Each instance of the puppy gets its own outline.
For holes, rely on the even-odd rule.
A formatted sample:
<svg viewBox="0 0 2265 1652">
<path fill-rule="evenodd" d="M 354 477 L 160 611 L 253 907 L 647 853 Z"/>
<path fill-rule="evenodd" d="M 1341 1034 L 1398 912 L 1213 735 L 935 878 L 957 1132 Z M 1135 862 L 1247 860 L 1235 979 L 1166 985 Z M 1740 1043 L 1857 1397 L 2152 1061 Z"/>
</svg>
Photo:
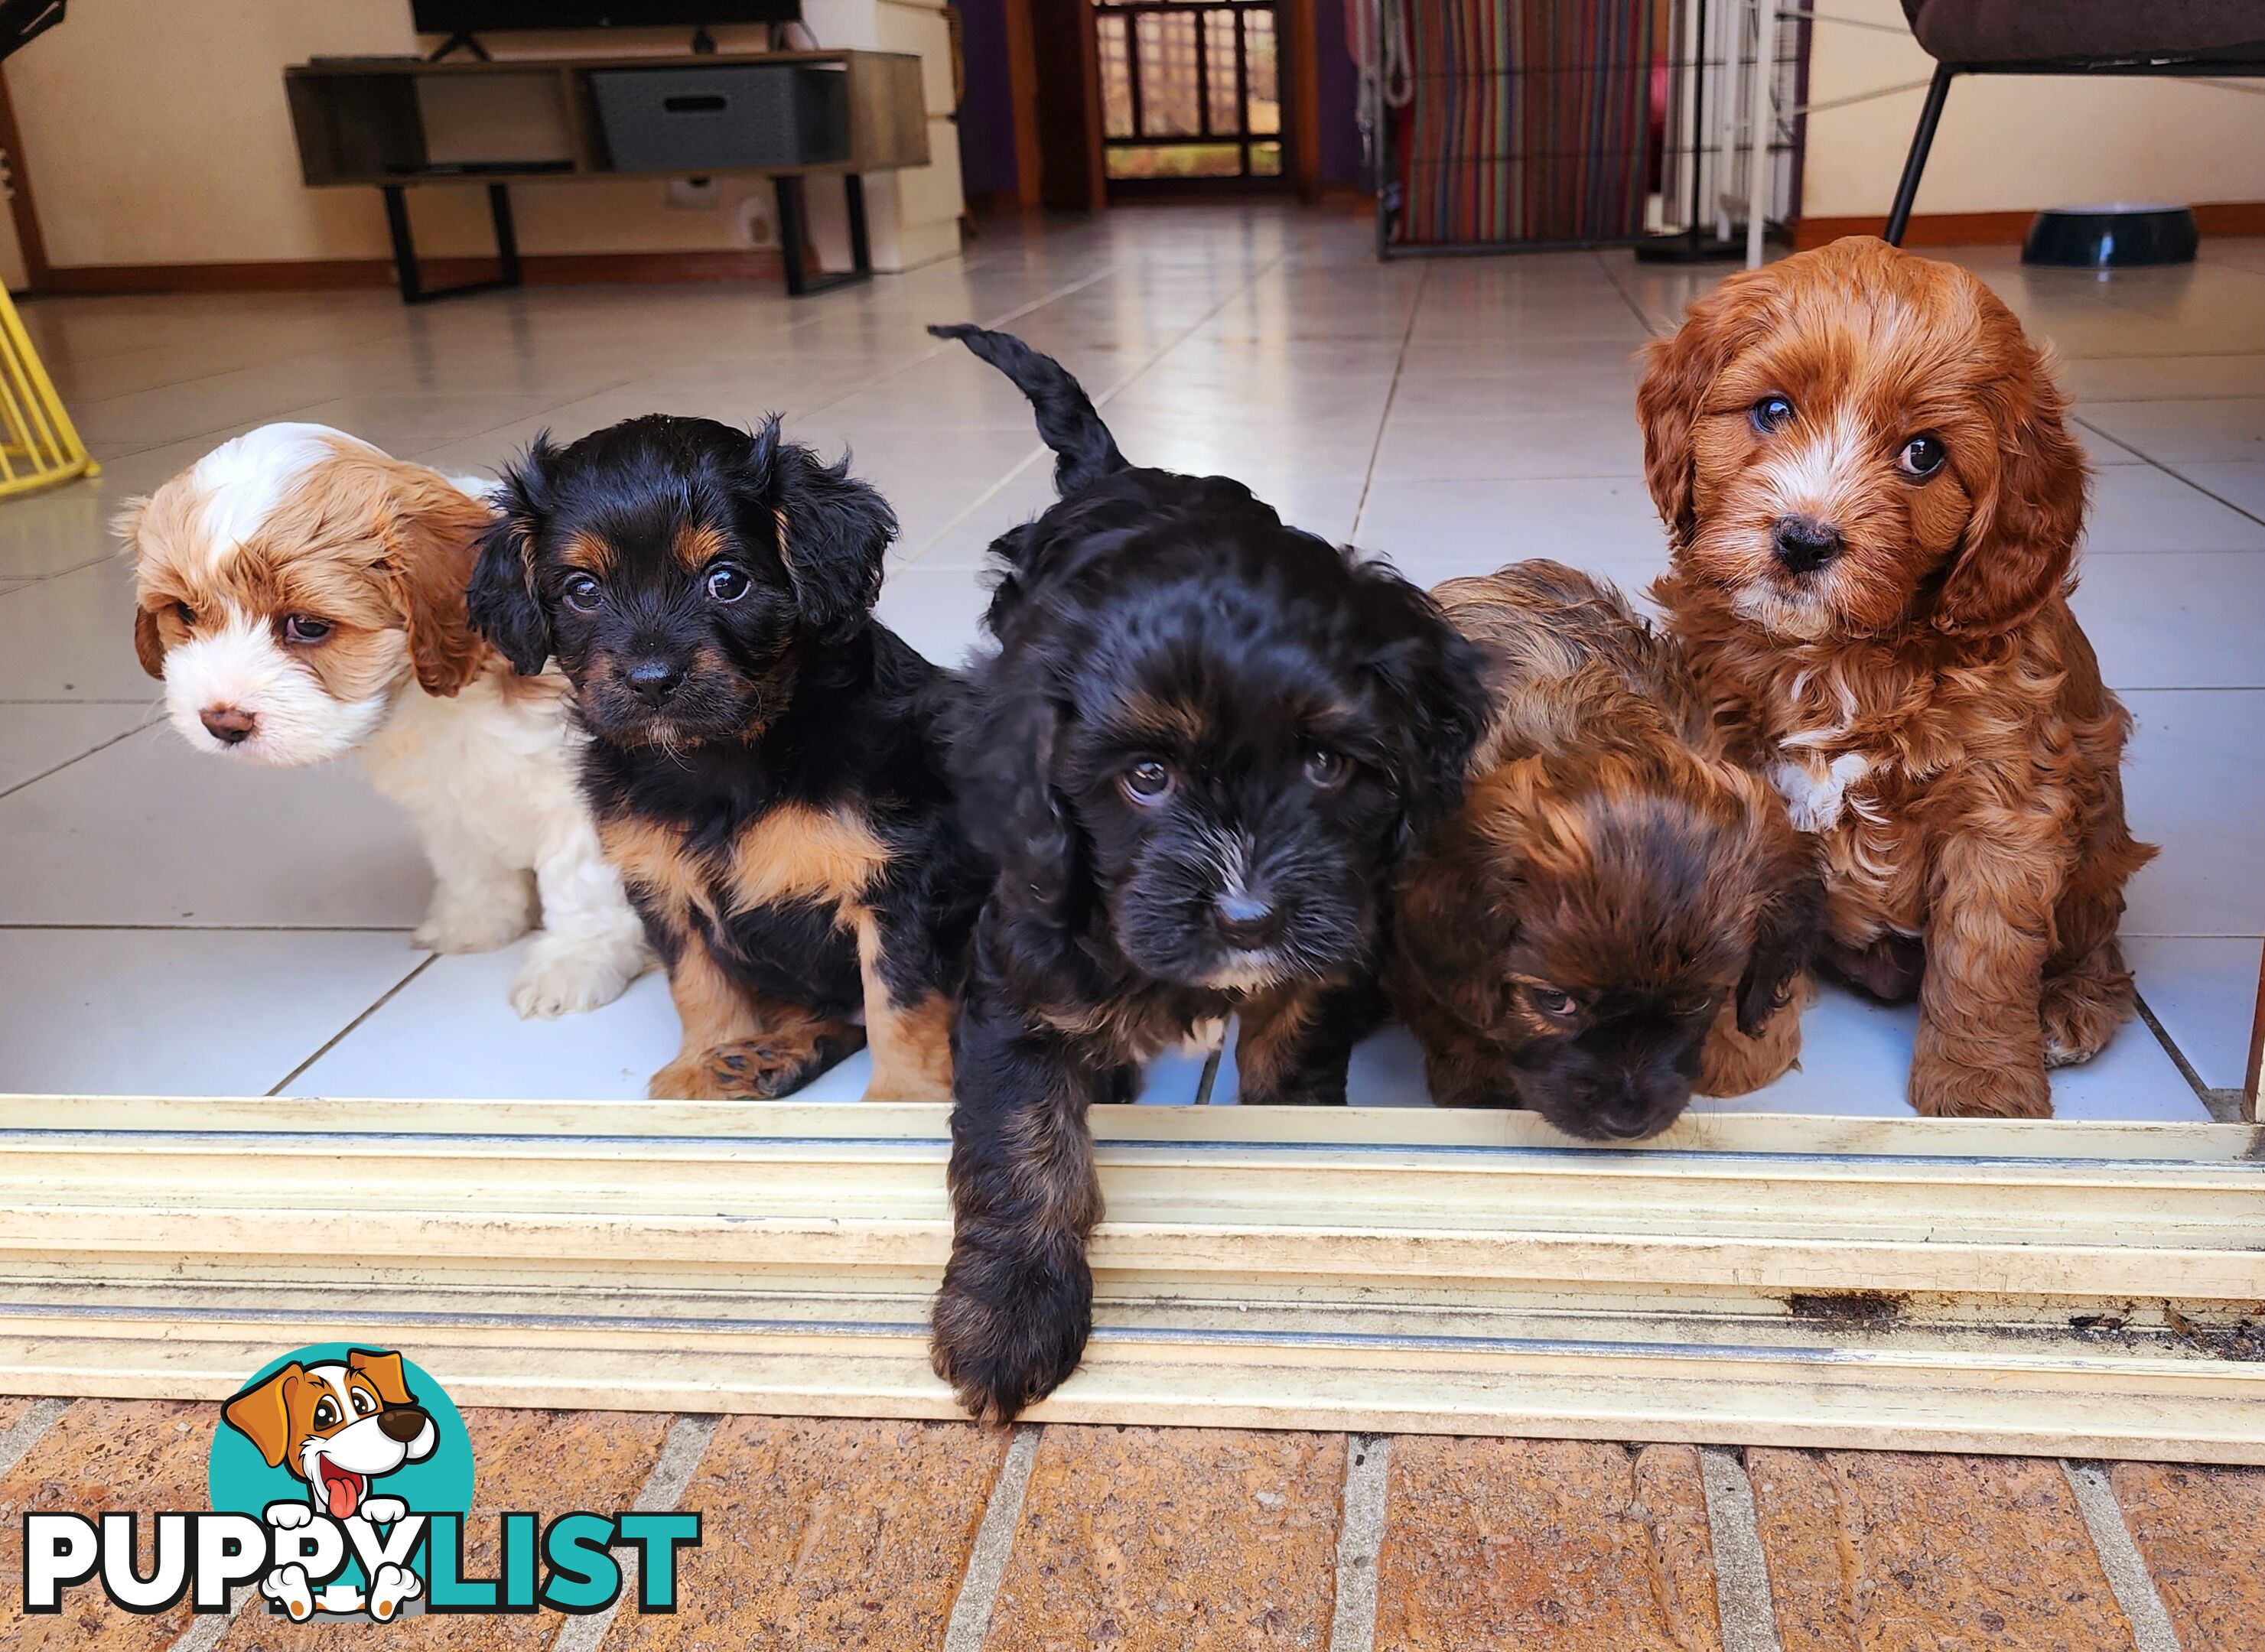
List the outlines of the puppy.
<svg viewBox="0 0 2265 1652">
<path fill-rule="evenodd" d="M 1713 1095 L 1741 1095 L 1781 1075 L 1797 1057 L 1804 970 L 1823 897 L 1810 853 L 1760 777 L 1730 761 L 1682 659 L 1609 586 L 1555 562 L 1530 561 L 1436 587 L 1434 599 L 1482 655 L 1495 710 L 1472 760 L 1462 810 L 1416 850 L 1402 887 L 1387 983 L 1395 1006 L 1422 1043 L 1433 1098 L 1445 1105 L 1530 1106 L 1569 1134 L 1597 1140 L 1656 1135 L 1682 1113 L 1694 1086 Z"/>
<path fill-rule="evenodd" d="M 1243 1101 L 1342 1104 L 1351 1045 L 1373 1018 L 1373 972 L 1387 886 L 1408 845 L 1454 807 L 1483 706 L 1470 651 L 1416 586 L 1293 529 L 1234 482 L 1129 468 L 1080 387 L 1057 364 L 1004 334 L 937 328 L 1007 374 L 1033 401 L 1040 433 L 1057 455 L 1058 504 L 994 545 L 1001 579 L 987 620 L 998 650 L 977 666 L 952 731 L 969 829 L 1000 867 L 977 927 L 954 1043 L 958 1068 L 950 1172 L 955 1242 L 933 1319 L 935 1366 L 978 1416 L 1005 1420 L 1054 1389 L 1077 1365 L 1089 1330 L 1092 1284 L 1085 1248 L 1102 1206 L 1085 1116 L 1091 1103 L 1131 1100 L 1141 1064 L 1160 1050 L 1236 1014 Z"/>
<path fill-rule="evenodd" d="M 2130 726 L 2068 605 L 2088 477 L 2045 360 L 2004 306 L 1970 273 L 1853 237 L 1723 282 L 1671 340 L 1652 345 L 1639 397 L 1649 484 L 1671 535 L 1671 572 L 1656 589 L 1711 699 L 1732 720 L 1824 859 L 1832 961 L 1854 983 L 1885 999 L 1919 997 L 1921 1016 L 1910 1079 L 1911 1102 L 1926 1116 L 2050 1116 L 2049 1066 L 2089 1059 L 2133 1011 L 2134 986 L 2116 939 L 2126 880 L 2152 854 L 2126 830 L 2118 766 Z"/>
<path fill-rule="evenodd" d="M 409 1512 L 403 1499 L 371 1494 L 374 1481 L 433 1454 L 437 1444 L 436 1426 L 407 1387 L 399 1354 L 353 1348 L 344 1360 L 288 1365 L 225 1402 L 223 1419 L 255 1445 L 270 1468 L 282 1466 L 308 1488 L 309 1502 L 272 1503 L 265 1511 L 269 1525 L 289 1529 L 308 1525 L 317 1511 L 340 1522 L 357 1517 L 390 1525 Z M 380 1621 L 391 1618 L 404 1599 L 421 1593 L 422 1583 L 406 1568 L 388 1562 L 371 1578 L 367 1605 Z M 303 1566 L 278 1567 L 263 1582 L 261 1589 L 302 1622 L 312 1615 L 316 1596 Z M 326 1611 L 354 1611 L 364 1605 L 351 1585 L 331 1585 L 322 1593 Z"/>
<path fill-rule="evenodd" d="M 651 964 L 640 931 L 575 787 L 572 734 L 559 680 L 521 680 L 468 626 L 463 595 L 477 542 L 493 518 L 479 482 L 452 480 L 322 426 L 277 424 L 234 439 L 123 512 L 116 528 L 138 561 L 135 645 L 143 668 L 164 680 L 171 722 L 193 748 L 256 764 L 300 767 L 358 751 L 375 787 L 412 815 L 436 877 L 435 895 L 412 942 L 444 954 L 492 950 L 527 932 L 537 895 L 544 928 L 510 989 L 521 1016 L 553 1016 L 609 1003 Z"/>
<path fill-rule="evenodd" d="M 473 620 L 524 673 L 555 657 L 572 684 L 587 743 L 582 777 L 601 836 L 666 965 L 684 1032 L 681 1053 L 650 1081 L 654 1098 L 775 1098 L 797 1089 L 871 1040 L 870 1098 L 943 1100 L 950 1094 L 950 1018 L 966 935 L 989 873 L 957 825 L 934 726 L 945 676 L 871 617 L 895 518 L 875 490 L 781 437 L 776 418 L 754 433 L 702 418 L 634 418 L 560 448 L 542 437 L 503 479 L 503 519 L 487 539 L 470 589 Z"/>
</svg>

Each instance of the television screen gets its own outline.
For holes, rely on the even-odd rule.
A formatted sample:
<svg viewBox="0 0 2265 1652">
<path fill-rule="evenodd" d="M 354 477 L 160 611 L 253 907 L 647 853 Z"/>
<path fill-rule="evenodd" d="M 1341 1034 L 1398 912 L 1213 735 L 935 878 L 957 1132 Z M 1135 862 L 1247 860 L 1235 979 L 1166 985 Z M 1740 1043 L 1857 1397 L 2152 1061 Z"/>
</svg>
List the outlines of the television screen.
<svg viewBox="0 0 2265 1652">
<path fill-rule="evenodd" d="M 663 26 L 783 22 L 800 18 L 799 0 L 412 0 L 413 24 L 419 32 L 432 34 L 636 26 Z"/>
</svg>

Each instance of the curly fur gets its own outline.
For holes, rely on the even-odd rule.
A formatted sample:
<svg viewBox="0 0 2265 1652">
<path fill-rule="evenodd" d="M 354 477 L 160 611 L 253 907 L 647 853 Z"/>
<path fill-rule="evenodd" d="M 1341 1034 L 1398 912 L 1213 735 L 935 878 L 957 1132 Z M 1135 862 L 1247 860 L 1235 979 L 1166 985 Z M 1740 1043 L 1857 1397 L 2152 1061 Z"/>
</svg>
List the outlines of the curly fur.
<svg viewBox="0 0 2265 1652">
<path fill-rule="evenodd" d="M 1650 490 L 1672 536 L 1671 570 L 1657 592 L 1719 713 L 1738 729 L 1824 857 L 1832 961 L 1857 986 L 1921 1003 L 1909 1095 L 1925 1115 L 2046 1117 L 2051 1110 L 2047 1066 L 2094 1055 L 2133 1010 L 2134 987 L 2116 939 L 2126 880 L 2152 854 L 2125 827 L 2119 766 L 2130 726 L 2068 605 L 2088 479 L 2047 360 L 1989 289 L 1966 271 L 1856 237 L 1724 281 L 1650 358 L 1639 398 Z M 1797 570 L 1776 549 L 1777 524 L 1792 518 L 1826 554 Z M 1916 475 L 1904 460 L 1917 437 L 1939 444 L 1939 466 Z M 1764 397 L 1790 407 L 1781 421 L 1761 418 Z"/>
<path fill-rule="evenodd" d="M 975 667 L 951 737 L 967 827 L 1000 870 L 978 924 L 954 1043 L 958 1075 L 950 1171 L 956 1241 L 934 1315 L 936 1365 L 977 1415 L 1005 1419 L 1053 1390 L 1081 1358 L 1091 1316 L 1086 1240 L 1102 1209 L 1085 1118 L 1093 1103 L 1130 1100 L 1141 1063 L 1201 1023 L 1239 1014 L 1244 1101 L 1342 1103 L 1351 1045 L 1380 1008 L 1372 980 L 1391 881 L 1409 844 L 1454 809 L 1483 704 L 1471 654 L 1421 590 L 1293 528 L 1237 483 L 1126 467 L 1082 392 L 1056 364 L 1003 335 L 951 330 L 1031 396 L 1067 492 L 1055 506 L 994 545 L 1000 579 L 987 622 L 999 647 Z"/>
</svg>

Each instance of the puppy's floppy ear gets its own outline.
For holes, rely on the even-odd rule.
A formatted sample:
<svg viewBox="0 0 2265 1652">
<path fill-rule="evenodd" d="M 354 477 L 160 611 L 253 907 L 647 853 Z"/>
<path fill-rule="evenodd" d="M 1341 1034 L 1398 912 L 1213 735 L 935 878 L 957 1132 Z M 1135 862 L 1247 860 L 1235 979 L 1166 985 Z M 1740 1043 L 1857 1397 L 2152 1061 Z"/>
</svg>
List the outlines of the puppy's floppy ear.
<svg viewBox="0 0 2265 1652">
<path fill-rule="evenodd" d="M 772 417 L 758 430 L 744 481 L 748 491 L 773 518 L 781 557 L 793 583 L 802 618 L 812 630 L 823 632 L 852 628 L 867 616 L 880 594 L 885 553 L 899 530 L 894 513 L 876 489 L 848 473 L 849 455 L 828 466 L 807 448 L 781 439 L 778 418 Z"/>
<path fill-rule="evenodd" d="M 1813 963 L 1824 930 L 1825 898 L 1821 872 L 1810 841 L 1781 819 L 1772 822 L 1774 848 L 1762 857 L 1769 881 L 1759 912 L 1753 946 L 1737 992 L 1736 1019 L 1740 1033 L 1756 1038 Z"/>
<path fill-rule="evenodd" d="M 404 615 L 410 656 L 420 686 L 430 695 L 453 697 L 477 673 L 483 651 L 467 613 L 467 586 L 477 551 L 494 520 L 490 508 L 437 475 L 402 466 L 394 473 L 382 570 L 394 604 Z"/>
<path fill-rule="evenodd" d="M 153 613 L 138 607 L 134 618 L 134 641 L 137 660 L 149 676 L 163 679 L 164 651 Z M 141 525 L 151 500 L 147 495 L 128 499 L 111 521 L 111 530 L 127 553 L 139 559 L 141 553 L 139 540 Z"/>
<path fill-rule="evenodd" d="M 1642 353 L 1646 369 L 1637 392 L 1637 411 L 1644 438 L 1646 480 L 1657 512 L 1679 544 L 1693 522 L 1693 433 L 1716 377 L 1757 334 L 1762 289 L 1754 278 L 1766 271 L 1730 277 L 1711 294 L 1690 305 L 1682 325 L 1670 338 L 1650 342 Z"/>
<path fill-rule="evenodd" d="M 150 677 L 163 680 L 164 669 L 164 649 L 157 628 L 155 615 L 146 608 L 137 608 L 134 618 L 134 644 L 138 662 Z"/>
<path fill-rule="evenodd" d="M 1078 851 L 1076 832 L 1054 783 L 1055 758 L 1067 712 L 1046 689 L 1043 664 L 1034 660 L 994 659 L 981 666 L 956 705 L 949 728 L 962 815 L 970 840 L 998 863 L 997 896 L 1016 915 L 1059 923 L 1071 905 Z"/>
<path fill-rule="evenodd" d="M 263 1459 L 270 1468 L 284 1463 L 290 1444 L 289 1400 L 305 1377 L 303 1367 L 294 1360 L 262 1381 L 237 1394 L 224 1404 L 223 1419 L 260 1450 Z"/>
<path fill-rule="evenodd" d="M 1962 546 L 1940 592 L 1932 617 L 1936 629 L 1953 637 L 1980 637 L 2003 632 L 2030 616 L 2057 590 L 2067 574 L 2083 524 L 2089 477 L 2084 455 L 2065 427 L 2065 402 L 2042 355 L 2022 340 L 2007 316 L 2006 370 L 1993 379 L 1983 395 L 1999 444 L 1993 464 L 1986 464 Z"/>
<path fill-rule="evenodd" d="M 1516 821 L 1509 803 L 1519 779 L 1506 768 L 1494 772 L 1460 813 L 1438 826 L 1410 858 L 1399 885 L 1393 918 L 1393 941 L 1398 971 L 1455 1019 L 1475 1030 L 1488 1031 L 1502 1024 L 1507 1013 L 1507 984 L 1500 972 L 1500 959 L 1518 934 Z M 1489 829 L 1478 827 L 1481 813 Z"/>
<path fill-rule="evenodd" d="M 1402 811 L 1398 851 L 1403 855 L 1461 804 L 1466 767 L 1490 711 L 1476 651 L 1453 626 L 1430 596 L 1380 561 L 1353 566 L 1358 590 L 1353 600 L 1380 626 L 1387 640 L 1372 653 L 1368 667 L 1380 683 L 1400 748 Z"/>
<path fill-rule="evenodd" d="M 401 1357 L 397 1352 L 349 1349 L 346 1362 L 349 1369 L 368 1376 L 388 1407 L 412 1404 L 414 1397 L 407 1387 Z"/>
<path fill-rule="evenodd" d="M 550 511 L 552 469 L 559 455 L 546 432 L 539 434 L 521 459 L 504 469 L 498 491 L 499 516 L 484 534 L 467 590 L 468 615 L 472 626 L 493 643 L 522 676 L 539 673 L 551 652 L 552 640 L 547 615 L 535 588 L 535 563 L 536 544 Z"/>
</svg>

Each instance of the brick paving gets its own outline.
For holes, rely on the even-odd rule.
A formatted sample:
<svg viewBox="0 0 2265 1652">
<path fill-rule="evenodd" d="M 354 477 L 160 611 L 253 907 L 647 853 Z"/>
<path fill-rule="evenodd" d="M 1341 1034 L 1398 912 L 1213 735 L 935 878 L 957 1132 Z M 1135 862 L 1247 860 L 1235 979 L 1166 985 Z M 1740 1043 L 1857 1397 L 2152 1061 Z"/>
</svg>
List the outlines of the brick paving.
<svg viewBox="0 0 2265 1652">
<path fill-rule="evenodd" d="M 2130 1463 L 2108 1465 L 2106 1482 L 2173 1629 L 2134 1632 L 2093 1543 L 2101 1509 L 2093 1470 L 2089 1528 L 2068 1471 L 2056 1460 L 1771 1449 L 1709 1454 L 1719 1517 L 1726 1463 L 1743 1517 L 1714 1531 L 1700 1452 L 1688 1446 L 1401 1436 L 1363 1446 L 1384 1456 L 1381 1520 L 1346 1525 L 1349 1442 L 1342 1434 L 1048 1425 L 1009 1452 L 1012 1435 L 960 1424 L 735 1416 L 713 1424 L 630 1414 L 477 1410 L 466 1413 L 479 1473 L 469 1562 L 492 1563 L 496 1511 L 674 1506 L 703 1511 L 705 1544 L 683 1558 L 675 1615 L 421 1617 L 377 1630 L 301 1629 L 267 1615 L 256 1598 L 232 1620 L 193 1620 L 185 1607 L 140 1618 L 81 1588 L 55 1616 L 22 1615 L 19 1514 L 27 1508 L 200 1509 L 215 1407 L 162 1402 L 0 1401 L 0 1576 L 10 1580 L 0 1652 L 266 1651 L 382 1635 L 390 1645 L 515 1652 L 2257 1652 L 2265 1646 L 2265 1576 L 2254 1561 L 2265 1518 L 2265 1471 Z M 1374 1568 L 1373 1612 L 1362 1588 L 1338 1609 L 1338 1568 Z M 1728 1590 L 1740 1544 L 1766 1575 L 1766 1590 Z"/>
</svg>

